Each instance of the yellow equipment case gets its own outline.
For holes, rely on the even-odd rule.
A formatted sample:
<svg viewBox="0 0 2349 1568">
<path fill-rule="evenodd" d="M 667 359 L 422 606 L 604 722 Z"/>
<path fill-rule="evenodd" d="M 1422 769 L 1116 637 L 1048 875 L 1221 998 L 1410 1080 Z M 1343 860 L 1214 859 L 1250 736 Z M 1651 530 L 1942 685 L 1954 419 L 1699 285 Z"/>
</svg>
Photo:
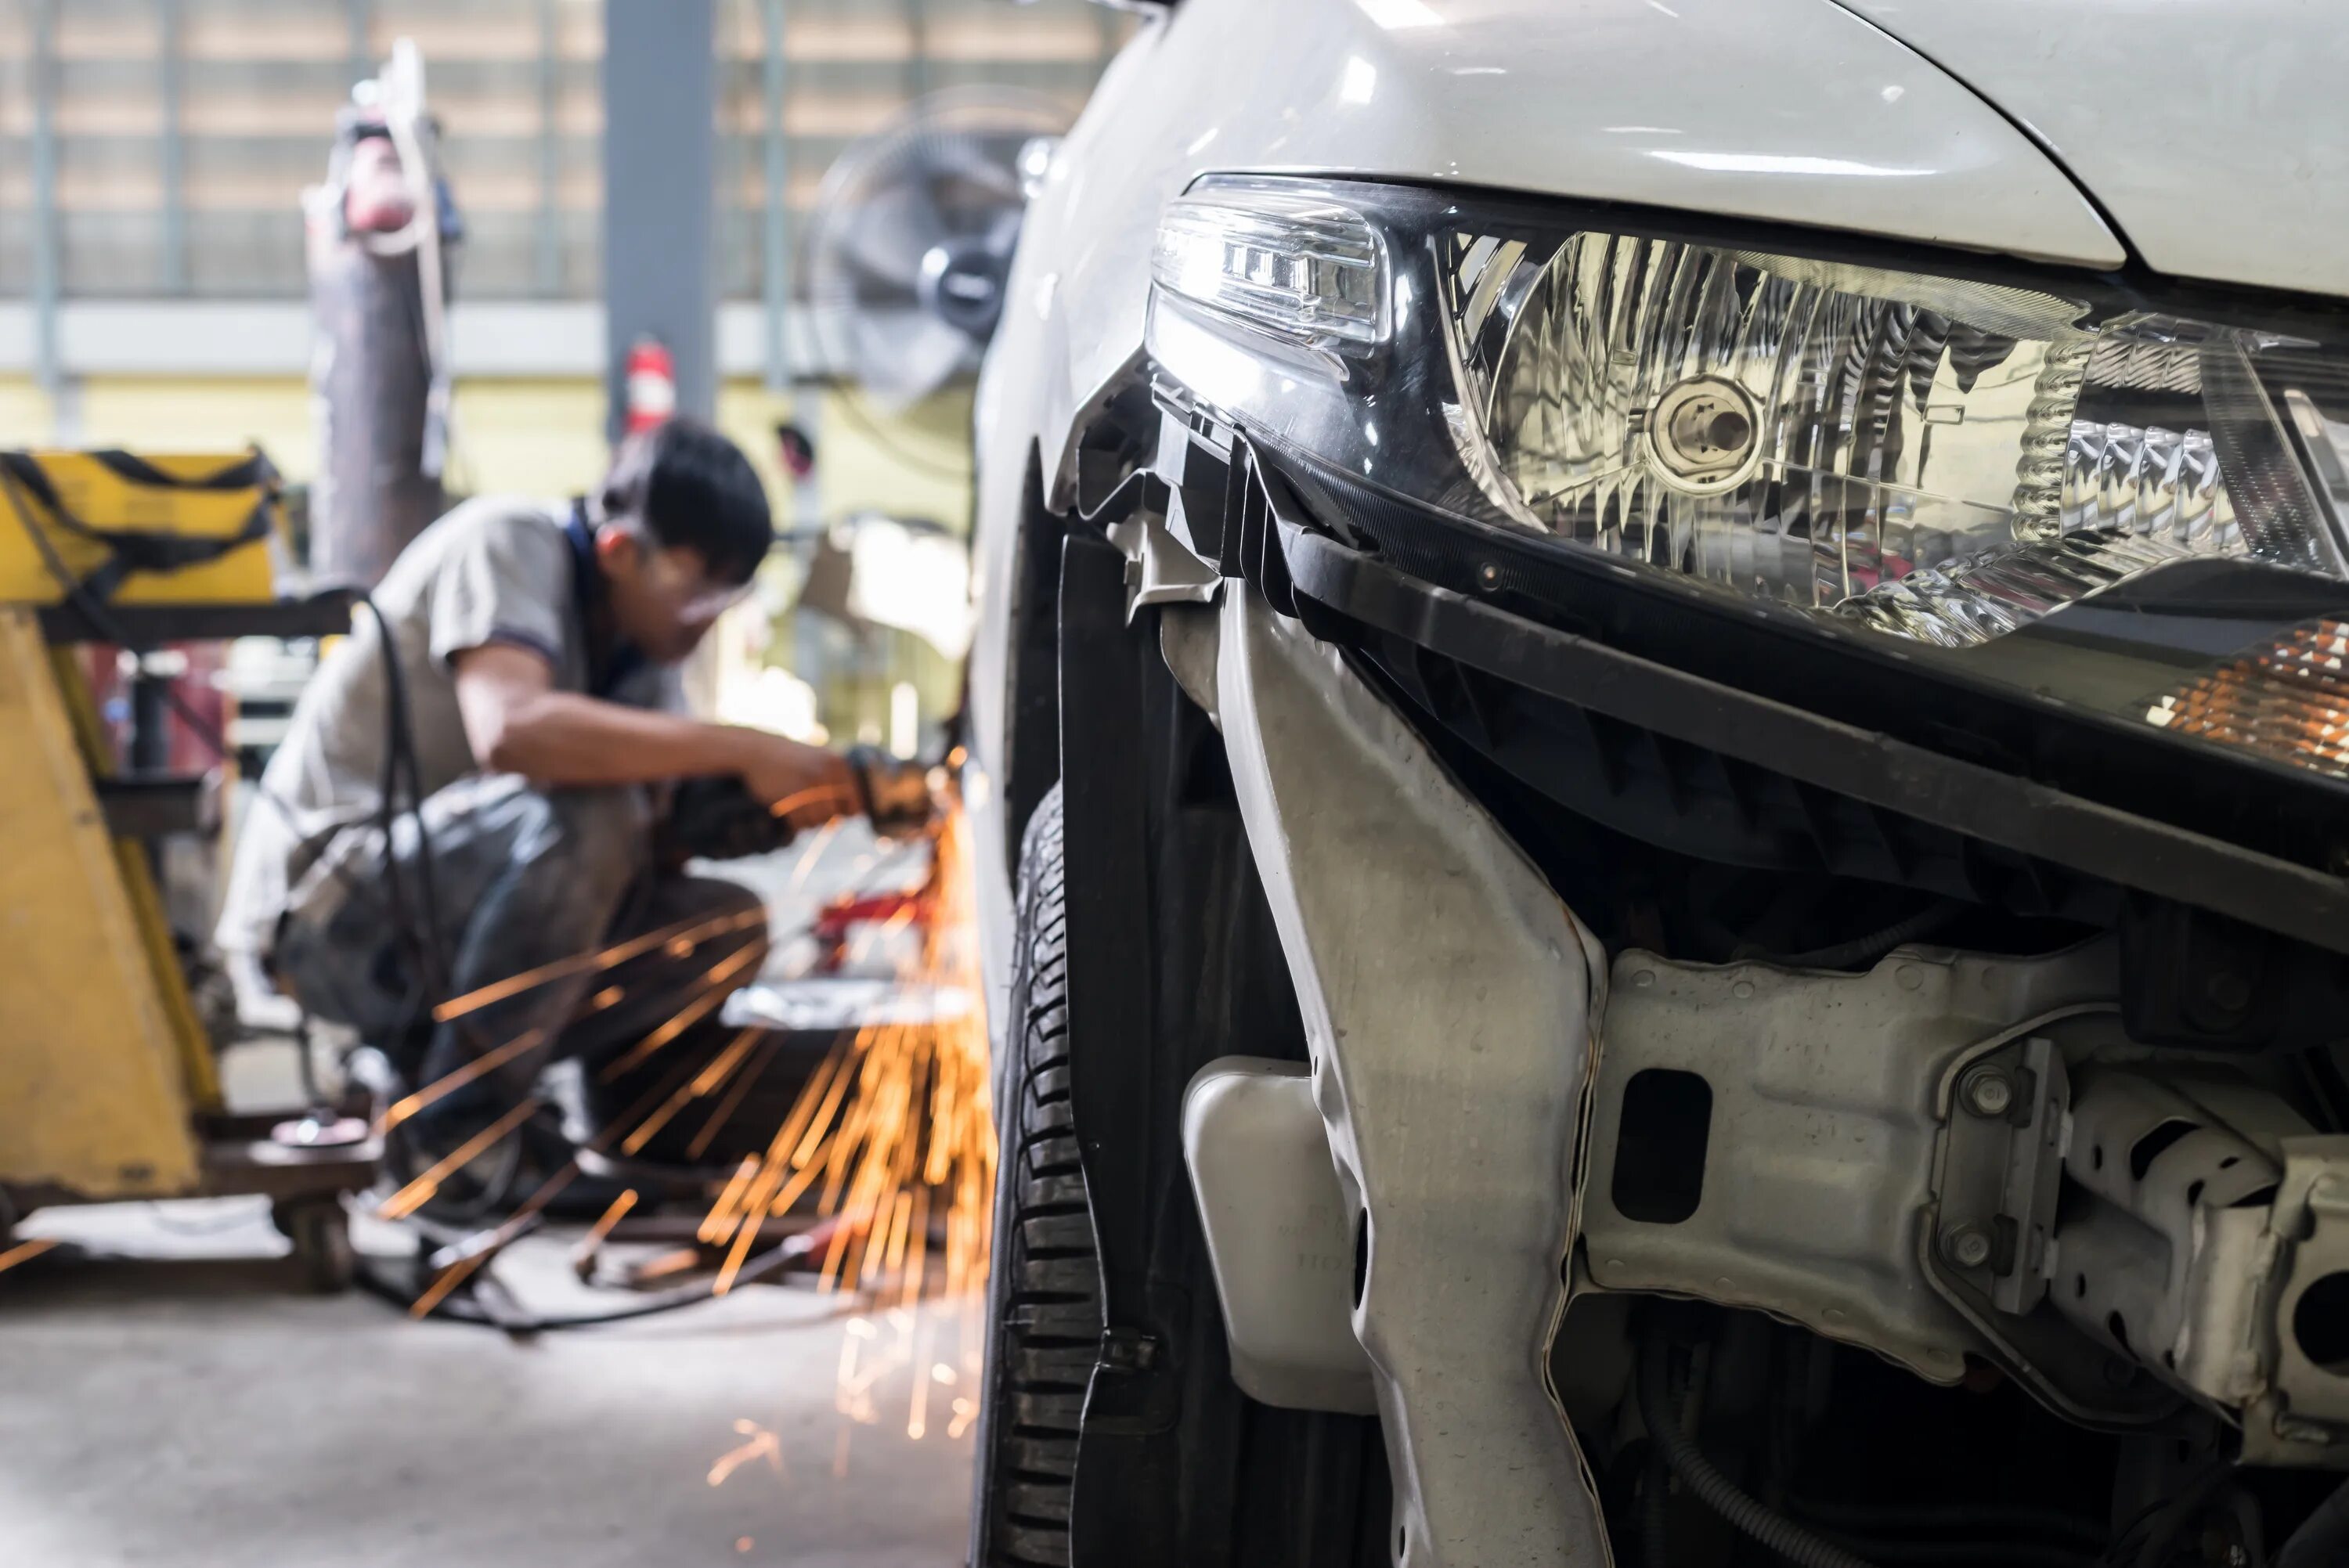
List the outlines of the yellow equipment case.
<svg viewBox="0 0 2349 1568">
<path fill-rule="evenodd" d="M 63 1202 L 265 1192 L 318 1284 L 341 1284 L 349 1264 L 339 1195 L 373 1180 L 376 1146 L 309 1147 L 274 1131 L 303 1113 L 233 1117 L 222 1106 L 213 1041 L 201 1024 L 153 873 L 149 841 L 169 831 L 204 831 L 202 779 L 123 774 L 92 697 L 77 645 L 106 643 L 142 655 L 166 645 L 254 635 L 314 636 L 348 630 L 349 597 L 281 598 L 285 551 L 276 474 L 261 453 L 141 455 L 113 451 L 0 451 L 0 1249 L 15 1219 L 33 1208 Z"/>
</svg>

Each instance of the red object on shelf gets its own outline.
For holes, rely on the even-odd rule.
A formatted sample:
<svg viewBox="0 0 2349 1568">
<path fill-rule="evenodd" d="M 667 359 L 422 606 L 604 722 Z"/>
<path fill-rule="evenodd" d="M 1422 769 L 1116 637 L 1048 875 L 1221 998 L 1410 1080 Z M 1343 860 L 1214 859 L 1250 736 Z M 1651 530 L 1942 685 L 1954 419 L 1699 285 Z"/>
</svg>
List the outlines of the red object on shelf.
<svg viewBox="0 0 2349 1568">
<path fill-rule="evenodd" d="M 387 136 L 378 135 L 363 138 L 354 148 L 345 196 L 345 222 L 352 232 L 394 233 L 407 227 L 415 215 L 414 201 L 396 149 Z"/>
<path fill-rule="evenodd" d="M 819 913 L 811 933 L 822 950 L 815 972 L 837 975 L 846 956 L 854 927 L 861 924 L 885 922 L 906 913 L 915 924 L 923 924 L 931 913 L 920 889 L 904 892 L 846 897 L 826 905 Z"/>
<path fill-rule="evenodd" d="M 624 433 L 632 436 L 658 427 L 673 417 L 677 410 L 678 394 L 674 356 L 666 346 L 649 336 L 637 338 L 626 360 Z"/>
</svg>

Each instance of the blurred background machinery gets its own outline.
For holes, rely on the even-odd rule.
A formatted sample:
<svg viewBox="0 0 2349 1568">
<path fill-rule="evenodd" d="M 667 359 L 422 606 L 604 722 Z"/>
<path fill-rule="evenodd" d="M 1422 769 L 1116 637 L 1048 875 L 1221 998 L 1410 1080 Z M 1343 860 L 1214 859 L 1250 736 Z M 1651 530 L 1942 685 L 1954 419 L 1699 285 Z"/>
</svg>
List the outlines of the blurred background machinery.
<svg viewBox="0 0 2349 1568">
<path fill-rule="evenodd" d="M 165 738 L 168 721 L 223 750 L 217 704 L 208 714 L 180 694 L 204 686 L 184 648 L 239 635 L 309 638 L 347 624 L 349 601 L 297 596 L 277 511 L 277 477 L 263 455 L 0 450 L 0 816 L 10 834 L 0 867 L 0 1244 L 24 1212 L 64 1202 L 264 1193 L 315 1284 L 330 1288 L 347 1281 L 352 1262 L 340 1196 L 374 1180 L 378 1149 L 363 1120 L 344 1119 L 321 1100 L 232 1111 L 221 1088 L 218 1022 L 201 1003 L 212 964 L 171 914 L 172 854 L 220 832 L 218 756 L 186 759 Z M 101 707 L 98 692 L 127 687 L 130 701 Z"/>
<path fill-rule="evenodd" d="M 605 129 L 630 123 L 605 45 L 628 9 L 591 0 L 0 0 L 0 428 L 6 445 L 211 449 L 261 444 L 285 471 L 293 528 L 330 498 L 335 459 L 313 419 L 315 255 L 301 192 L 318 183 L 339 116 L 345 128 L 338 166 L 367 144 L 352 84 L 376 79 L 403 37 L 429 65 L 434 164 L 463 213 L 461 257 L 446 267 L 445 355 L 417 372 L 445 383 L 446 452 L 435 473 L 421 430 L 398 435 L 419 477 L 449 493 L 577 491 L 601 472 L 621 326 L 605 220 L 613 166 Z M 705 700 L 811 735 L 893 746 L 909 730 L 935 740 L 957 696 L 956 662 L 901 626 L 793 613 L 819 538 L 853 515 L 881 514 L 958 538 L 968 527 L 968 356 L 924 334 L 947 372 L 864 394 L 841 385 L 849 336 L 818 322 L 837 300 L 813 226 L 829 170 L 859 141 L 906 127 L 908 107 L 937 92 L 1025 107 L 1026 127 L 989 132 L 996 168 L 1081 105 L 1132 19 L 1081 0 L 697 0 L 653 8 L 669 18 L 707 14 L 710 39 L 709 412 L 761 466 L 783 524 L 803 542 L 771 562 L 758 608 L 726 629 L 699 683 Z M 997 239 L 963 226 L 1005 197 L 999 176 L 921 198 L 956 237 L 931 292 L 961 300 Z M 833 177 L 834 191 L 871 191 L 928 149 L 896 136 Z M 916 254 L 884 263 L 917 291 L 936 235 Z M 670 341 L 686 408 L 696 403 L 691 345 Z M 788 425 L 820 458 L 797 473 L 777 432 Z M 905 234 L 903 201 L 880 227 Z M 256 653 L 230 660 L 263 679 Z"/>
</svg>

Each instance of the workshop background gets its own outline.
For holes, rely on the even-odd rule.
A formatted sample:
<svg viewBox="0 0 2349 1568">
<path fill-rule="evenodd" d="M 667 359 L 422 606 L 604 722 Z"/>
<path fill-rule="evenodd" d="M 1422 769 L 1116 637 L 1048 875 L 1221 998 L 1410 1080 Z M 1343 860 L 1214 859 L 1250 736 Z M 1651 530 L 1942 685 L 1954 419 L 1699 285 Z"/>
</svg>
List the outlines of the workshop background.
<svg viewBox="0 0 2349 1568">
<path fill-rule="evenodd" d="M 166 449 L 259 445 L 296 486 L 316 474 L 316 438 L 307 377 L 314 346 L 299 193 L 322 177 L 336 111 L 405 37 L 421 51 L 447 177 L 466 225 L 450 327 L 456 391 L 450 491 L 568 495 L 592 485 L 605 464 L 605 22 L 602 0 L 0 0 L 0 427 L 12 443 Z M 1001 86 L 1058 104 L 1071 118 L 1131 24 L 1115 9 L 1072 0 L 716 0 L 679 10 L 677 24 L 708 9 L 714 50 L 715 418 L 767 477 L 781 529 L 870 511 L 968 529 L 969 387 L 965 379 L 904 409 L 801 382 L 821 369 L 812 333 L 796 308 L 808 214 L 839 154 L 931 92 Z M 826 729 L 885 741 L 888 692 L 911 671 L 930 724 L 955 702 L 953 672 L 895 645 L 890 680 L 836 641 L 815 670 L 785 614 L 772 648 L 818 686 Z M 813 495 L 789 482 L 771 430 L 795 418 L 819 438 L 822 459 Z M 673 237 L 647 233 L 640 243 L 666 253 Z"/>
<path fill-rule="evenodd" d="M 707 287 L 708 343 L 676 345 L 679 403 L 735 437 L 765 479 L 785 541 L 691 675 L 705 708 L 804 738 L 937 757 L 960 696 L 957 632 L 939 633 L 934 578 L 896 606 L 870 581 L 857 604 L 810 610 L 811 581 L 879 525 L 884 546 L 968 533 L 971 384 L 967 369 L 912 402 L 874 394 L 831 363 L 806 300 L 807 232 L 834 160 L 944 90 L 997 88 L 1073 118 L 1132 19 L 1081 0 L 609 0 L 661 36 L 649 58 L 616 57 L 604 0 L 0 0 L 0 449 L 265 451 L 297 517 L 324 462 L 311 378 L 317 346 L 301 194 L 325 176 L 337 115 L 406 42 L 421 60 L 443 175 L 464 224 L 446 332 L 453 395 L 447 493 L 574 494 L 596 482 L 624 410 L 628 327 L 605 284 L 616 245 L 674 264 L 688 310 Z M 261 1198 L 42 1208 L 0 1241 L 0 1563 L 94 1568 L 116 1564 L 709 1563 L 944 1565 L 963 1561 L 978 1342 L 970 1274 L 904 1312 L 844 1289 L 748 1288 L 681 1313 L 534 1339 L 411 1315 L 360 1295 L 314 1295 Z M 707 281 L 673 232 L 615 233 L 605 193 L 614 84 L 650 135 L 709 136 Z M 743 869 L 785 934 L 888 882 L 893 851 L 854 832 Z M 582 1283 L 576 1224 L 524 1236 L 499 1258 L 502 1285 L 542 1311 L 589 1310 L 612 1294 Z M 220 1061 L 228 1102 L 300 1093 L 288 1050 L 233 1047 Z M 779 963 L 838 965 L 854 908 L 829 933 L 781 946 Z M 352 1222 L 361 1253 L 405 1245 L 391 1222 L 365 1209 Z M 906 962 L 885 920 L 864 967 L 885 977 Z M 695 52 L 706 30 L 712 73 L 664 77 L 661 60 Z M 812 468 L 794 473 L 777 428 L 787 424 L 813 446 Z M 235 744 L 264 753 L 271 732 L 254 704 Z"/>
</svg>

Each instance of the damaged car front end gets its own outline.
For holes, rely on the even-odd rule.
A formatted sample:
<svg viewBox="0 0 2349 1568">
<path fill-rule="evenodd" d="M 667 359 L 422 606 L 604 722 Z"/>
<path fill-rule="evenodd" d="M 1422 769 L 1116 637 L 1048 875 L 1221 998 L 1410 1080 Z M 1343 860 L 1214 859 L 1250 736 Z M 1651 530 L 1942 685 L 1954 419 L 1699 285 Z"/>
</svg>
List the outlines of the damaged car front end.
<svg viewBox="0 0 2349 1568">
<path fill-rule="evenodd" d="M 1030 478 L 1022 573 L 1009 586 L 1058 676 L 1048 704 L 1013 696 L 1005 789 L 1026 832 L 1019 951 L 1003 1061 L 1005 1191 L 978 1563 L 2317 1562 L 2349 1466 L 2349 319 L 2323 301 L 1643 206 L 1371 178 L 1212 173 L 1158 205 L 1143 345 Z M 1019 716 L 1050 726 L 1050 789 L 1017 764 Z"/>
</svg>

